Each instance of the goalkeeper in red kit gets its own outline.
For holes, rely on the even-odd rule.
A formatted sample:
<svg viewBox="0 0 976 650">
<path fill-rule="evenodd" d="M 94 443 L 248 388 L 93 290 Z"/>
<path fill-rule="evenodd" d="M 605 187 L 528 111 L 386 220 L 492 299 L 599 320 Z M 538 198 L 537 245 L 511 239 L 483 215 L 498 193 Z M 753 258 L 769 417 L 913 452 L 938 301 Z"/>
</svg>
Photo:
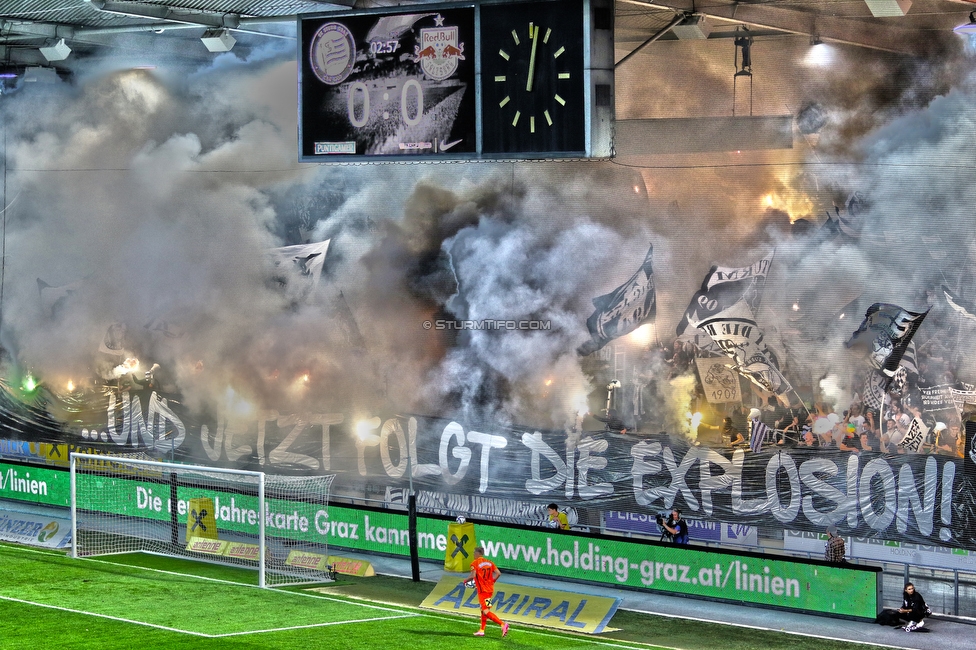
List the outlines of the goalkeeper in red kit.
<svg viewBox="0 0 976 650">
<path fill-rule="evenodd" d="M 491 620 L 502 627 L 502 637 L 506 636 L 509 630 L 509 624 L 501 620 L 491 610 L 494 585 L 501 573 L 495 564 L 490 560 L 484 557 L 484 547 L 478 546 L 473 550 L 474 558 L 471 565 L 471 575 L 466 584 L 469 586 L 473 585 L 477 590 L 481 611 L 481 623 L 480 628 L 473 636 L 485 636 L 486 620 Z"/>
</svg>

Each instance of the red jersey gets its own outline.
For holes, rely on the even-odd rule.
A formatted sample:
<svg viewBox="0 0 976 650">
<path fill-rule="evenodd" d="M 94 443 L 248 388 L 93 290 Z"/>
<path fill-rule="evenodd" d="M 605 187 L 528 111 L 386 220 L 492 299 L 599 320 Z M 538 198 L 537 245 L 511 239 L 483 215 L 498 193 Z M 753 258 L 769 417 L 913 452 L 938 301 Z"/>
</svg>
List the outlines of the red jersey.
<svg viewBox="0 0 976 650">
<path fill-rule="evenodd" d="M 474 571 L 475 586 L 479 594 L 492 595 L 494 590 L 496 565 L 491 561 L 486 558 L 482 557 L 476 559 L 472 562 L 471 567 Z"/>
</svg>

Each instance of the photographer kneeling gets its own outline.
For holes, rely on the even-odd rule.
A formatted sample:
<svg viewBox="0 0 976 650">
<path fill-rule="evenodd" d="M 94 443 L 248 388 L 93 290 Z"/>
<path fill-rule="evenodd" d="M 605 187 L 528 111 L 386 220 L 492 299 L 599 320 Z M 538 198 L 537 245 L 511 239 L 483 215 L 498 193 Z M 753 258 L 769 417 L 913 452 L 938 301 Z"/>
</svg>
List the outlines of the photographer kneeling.
<svg viewBox="0 0 976 650">
<path fill-rule="evenodd" d="M 687 544 L 689 540 L 688 527 L 686 522 L 681 518 L 679 509 L 675 506 L 665 521 L 664 513 L 657 515 L 656 522 L 666 533 L 674 544 Z"/>
</svg>

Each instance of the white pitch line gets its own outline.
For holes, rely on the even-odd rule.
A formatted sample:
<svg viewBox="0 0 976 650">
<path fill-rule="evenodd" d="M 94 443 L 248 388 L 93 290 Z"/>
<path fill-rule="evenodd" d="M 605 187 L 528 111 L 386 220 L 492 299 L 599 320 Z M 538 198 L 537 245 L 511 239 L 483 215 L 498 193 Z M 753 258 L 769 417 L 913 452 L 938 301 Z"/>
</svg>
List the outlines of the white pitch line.
<svg viewBox="0 0 976 650">
<path fill-rule="evenodd" d="M 257 585 L 203 576 L 134 565 L 90 558 L 82 558 L 83 561 L 94 562 L 130 569 L 136 569 L 144 571 L 213 582 L 256 589 L 261 589 Z M 338 597 L 275 589 L 275 593 L 287 594 L 293 596 L 307 597 L 350 604 L 348 599 Z M 402 612 L 403 610 L 371 604 L 363 604 L 356 602 L 356 606 L 383 611 Z"/>
<path fill-rule="evenodd" d="M 291 626 L 276 628 L 257 630 L 220 634 L 206 635 L 213 638 L 237 636 L 274 632 L 288 631 L 292 630 L 312 628 L 359 623 L 382 621 L 397 619 L 418 617 L 423 616 L 420 614 L 405 614 L 398 616 L 375 617 L 366 619 L 348 620 L 306 625 Z"/>
<path fill-rule="evenodd" d="M 788 635 L 818 639 L 885 648 L 891 648 L 899 650 L 914 650 L 913 648 L 863 640 L 853 640 L 849 638 L 826 636 L 815 634 L 740 623 L 717 621 L 704 618 L 672 614 L 660 613 L 628 608 L 620 608 L 624 610 L 647 615 L 707 623 L 718 625 L 778 633 Z"/>
<path fill-rule="evenodd" d="M 119 622 L 129 623 L 152 628 L 203 637 L 207 637 L 212 636 L 207 634 L 139 621 L 109 615 L 63 607 L 5 596 L 0 595 L 0 600 L 13 602 L 77 614 L 102 618 Z"/>
</svg>

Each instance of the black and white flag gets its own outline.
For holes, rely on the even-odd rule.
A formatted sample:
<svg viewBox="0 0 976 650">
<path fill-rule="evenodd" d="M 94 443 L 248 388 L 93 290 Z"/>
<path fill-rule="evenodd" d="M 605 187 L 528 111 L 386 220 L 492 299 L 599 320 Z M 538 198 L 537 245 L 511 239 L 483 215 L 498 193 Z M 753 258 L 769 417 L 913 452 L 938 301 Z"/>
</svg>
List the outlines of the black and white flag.
<svg viewBox="0 0 976 650">
<path fill-rule="evenodd" d="M 976 306 L 969 302 L 954 294 L 944 285 L 942 285 L 942 290 L 944 294 L 947 304 L 953 309 L 969 320 L 976 321 Z"/>
<path fill-rule="evenodd" d="M 711 317 L 694 324 L 710 336 L 724 353 L 734 361 L 733 369 L 766 391 L 782 394 L 793 389 L 780 371 L 776 355 L 766 342 L 764 334 L 753 316 L 751 308 L 744 299 Z"/>
<path fill-rule="evenodd" d="M 770 427 L 757 418 L 751 421 L 750 447 L 752 451 L 757 453 L 761 451 L 762 447 L 771 431 L 772 431 Z"/>
<path fill-rule="evenodd" d="M 821 227 L 821 232 L 829 239 L 837 239 L 843 241 L 856 242 L 860 237 L 860 216 L 866 209 L 865 202 L 858 192 L 854 192 L 848 199 L 843 213 L 839 207 L 835 205 L 833 216 L 828 210 L 827 219 Z"/>
<path fill-rule="evenodd" d="M 121 322 L 114 322 L 108 326 L 99 346 L 99 352 L 117 357 L 123 357 L 126 353 L 125 347 L 126 343 L 127 327 L 125 323 Z"/>
<path fill-rule="evenodd" d="M 643 324 L 652 320 L 656 314 L 656 296 L 652 266 L 653 245 L 651 245 L 642 264 L 629 280 L 611 292 L 593 299 L 592 303 L 596 309 L 587 320 L 587 325 L 591 338 L 577 349 L 579 355 L 584 356 L 599 350 L 612 340 L 632 332 Z"/>
<path fill-rule="evenodd" d="M 773 258 L 773 253 L 748 266 L 739 268 L 712 266 L 706 275 L 699 290 L 693 296 L 687 309 L 676 329 L 677 336 L 682 336 L 689 327 L 718 313 L 734 305 L 740 300 L 745 300 L 754 314 L 758 310 L 761 299 L 762 289 Z"/>
<path fill-rule="evenodd" d="M 863 403 L 872 409 L 879 409 L 883 404 L 887 387 L 888 378 L 875 372 L 870 372 L 865 379 L 864 383 L 861 390 Z"/>
<path fill-rule="evenodd" d="M 887 303 L 876 303 L 867 309 L 863 322 L 846 344 L 848 348 L 861 350 L 866 353 L 870 365 L 886 377 L 886 382 L 890 382 L 914 336 L 928 312 L 910 312 L 896 305 Z"/>
<path fill-rule="evenodd" d="M 281 290 L 292 304 L 308 303 L 313 295 L 318 283 L 329 246 L 330 239 L 319 242 L 288 246 L 272 249 L 268 253 L 273 268 L 271 279 L 272 285 Z"/>
</svg>

